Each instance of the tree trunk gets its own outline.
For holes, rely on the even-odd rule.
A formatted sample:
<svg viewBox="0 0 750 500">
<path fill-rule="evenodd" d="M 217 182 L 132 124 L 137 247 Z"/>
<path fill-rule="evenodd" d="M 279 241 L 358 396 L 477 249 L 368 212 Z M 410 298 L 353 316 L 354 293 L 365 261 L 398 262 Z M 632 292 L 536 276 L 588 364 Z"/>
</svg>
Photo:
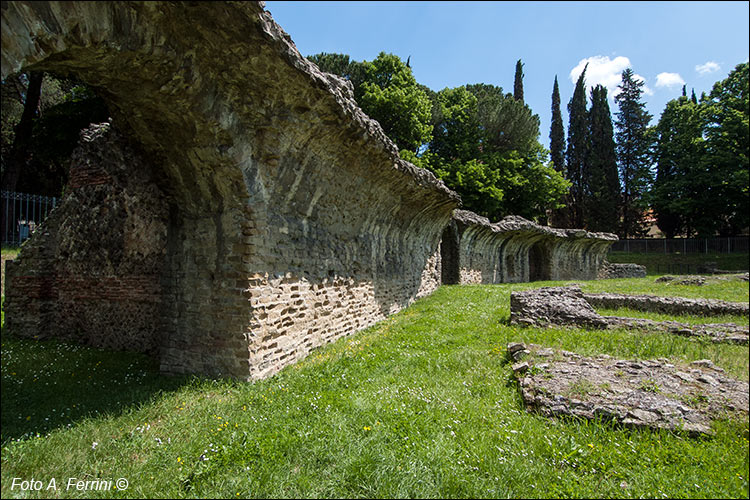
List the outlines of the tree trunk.
<svg viewBox="0 0 750 500">
<path fill-rule="evenodd" d="M 15 191 L 20 175 L 27 163 L 29 155 L 29 147 L 31 140 L 33 128 L 33 122 L 40 100 L 43 72 L 30 72 L 23 113 L 19 122 L 15 128 L 15 135 L 8 160 L 5 164 L 1 182 L 2 191 Z M 10 220 L 4 205 L 0 219 L 0 228 L 4 244 L 6 237 L 12 237 L 16 220 Z"/>
<path fill-rule="evenodd" d="M 31 141 L 33 126 L 33 121 L 36 114 L 40 99 L 42 81 L 44 76 L 43 72 L 29 72 L 29 84 L 26 92 L 26 96 L 23 113 L 19 122 L 15 128 L 15 135 L 9 160 L 5 167 L 5 170 L 2 177 L 2 190 L 9 191 L 14 191 L 21 173 L 28 160 L 29 154 L 29 145 Z"/>
</svg>

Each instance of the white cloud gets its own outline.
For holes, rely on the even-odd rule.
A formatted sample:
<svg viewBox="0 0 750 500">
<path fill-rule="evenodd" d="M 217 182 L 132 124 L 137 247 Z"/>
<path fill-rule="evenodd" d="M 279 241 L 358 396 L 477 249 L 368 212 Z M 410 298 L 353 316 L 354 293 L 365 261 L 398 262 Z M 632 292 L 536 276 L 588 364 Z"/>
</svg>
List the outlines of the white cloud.
<svg viewBox="0 0 750 500">
<path fill-rule="evenodd" d="M 713 61 L 709 61 L 703 64 L 695 66 L 695 70 L 702 75 L 713 73 L 720 70 L 720 65 Z"/>
<path fill-rule="evenodd" d="M 685 84 L 685 82 L 681 76 L 677 73 L 663 72 L 657 75 L 656 80 L 655 87 L 664 87 L 671 88 L 676 86 L 680 86 Z"/>
<path fill-rule="evenodd" d="M 586 58 L 579 61 L 578 65 L 572 69 L 569 75 L 570 80 L 575 84 L 580 76 L 584 68 L 588 64 L 585 77 L 587 89 L 600 84 L 606 87 L 608 91 L 608 95 L 612 98 L 619 92 L 618 87 L 622 80 L 621 76 L 623 71 L 631 66 L 630 59 L 624 56 L 619 56 L 611 59 L 607 56 L 598 55 Z M 646 95 L 653 95 L 653 91 L 645 85 L 641 88 Z M 646 79 L 637 74 L 633 74 L 634 78 L 645 83 Z"/>
</svg>

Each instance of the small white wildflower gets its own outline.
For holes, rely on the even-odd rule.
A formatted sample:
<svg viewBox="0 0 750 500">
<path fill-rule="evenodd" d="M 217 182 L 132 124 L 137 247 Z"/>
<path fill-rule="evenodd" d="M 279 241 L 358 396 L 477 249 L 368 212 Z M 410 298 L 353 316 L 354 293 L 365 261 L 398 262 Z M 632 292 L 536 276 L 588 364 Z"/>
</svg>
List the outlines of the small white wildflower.
<svg viewBox="0 0 750 500">
<path fill-rule="evenodd" d="M 98 447 L 98 442 L 94 441 L 92 444 L 92 449 L 96 449 L 97 445 Z"/>
</svg>

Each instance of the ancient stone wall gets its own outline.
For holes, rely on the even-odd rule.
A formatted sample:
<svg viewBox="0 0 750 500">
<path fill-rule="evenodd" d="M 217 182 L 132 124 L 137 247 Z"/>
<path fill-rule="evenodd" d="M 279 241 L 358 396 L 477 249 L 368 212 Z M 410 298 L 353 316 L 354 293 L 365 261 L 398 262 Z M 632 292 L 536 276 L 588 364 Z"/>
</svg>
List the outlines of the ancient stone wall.
<svg viewBox="0 0 750 500">
<path fill-rule="evenodd" d="M 647 274 L 646 266 L 630 263 L 609 263 L 608 261 L 604 261 L 599 270 L 598 279 L 611 279 L 634 278 L 645 278 Z"/>
<path fill-rule="evenodd" d="M 82 136 L 80 147 L 74 151 L 70 168 L 70 179 L 60 206 L 53 211 L 43 226 L 24 246 L 17 259 L 7 263 L 9 285 L 5 303 L 6 327 L 16 335 L 40 339 L 53 338 L 71 340 L 103 348 L 118 349 L 157 354 L 159 346 L 160 319 L 164 301 L 161 280 L 166 252 L 168 209 L 165 198 L 149 176 L 150 166 L 125 140 L 106 123 L 89 128 Z"/>
<path fill-rule="evenodd" d="M 515 217 L 493 224 L 465 211 L 451 220 L 460 198 L 429 172 L 402 160 L 380 126 L 358 109 L 350 82 L 323 72 L 299 54 L 291 40 L 259 2 L 3 2 L 2 76 L 25 69 L 73 74 L 98 90 L 112 114 L 112 125 L 89 130 L 74 161 L 66 197 L 45 226 L 23 247 L 17 263 L 10 266 L 6 321 L 13 331 L 25 336 L 73 338 L 99 346 L 157 353 L 164 372 L 193 372 L 250 379 L 265 377 L 307 355 L 311 349 L 375 323 L 434 290 L 442 281 L 491 283 L 537 279 L 593 279 L 613 236 L 544 228 Z"/>
<path fill-rule="evenodd" d="M 429 173 L 402 160 L 380 126 L 357 107 L 350 83 L 321 71 L 299 54 L 293 43 L 258 2 L 219 3 L 123 2 L 3 2 L 2 75 L 25 69 L 72 73 L 96 88 L 106 102 L 118 129 L 139 152 L 140 160 L 122 162 L 134 179 L 148 172 L 147 185 L 163 195 L 163 201 L 142 201 L 163 226 L 159 272 L 148 274 L 137 265 L 137 252 L 124 259 L 135 271 L 123 274 L 105 259 L 73 280 L 75 253 L 63 257 L 61 248 L 76 238 L 55 234 L 55 228 L 89 238 L 86 226 L 69 223 L 90 217 L 110 221 L 104 210 L 118 214 L 111 231 L 94 223 L 92 245 L 83 244 L 87 253 L 107 252 L 104 244 L 123 249 L 124 242 L 97 238 L 98 230 L 113 234 L 131 221 L 131 184 L 114 183 L 113 162 L 95 160 L 74 169 L 69 190 L 103 193 L 114 185 L 122 202 L 114 209 L 92 193 L 77 214 L 70 204 L 49 221 L 47 235 L 25 246 L 14 269 L 7 321 L 22 333 L 38 335 L 64 313 L 65 305 L 73 306 L 61 334 L 99 345 L 158 352 L 163 371 L 261 378 L 300 358 L 316 346 L 374 323 L 435 289 L 440 283 L 439 238 L 460 198 Z M 96 311 L 112 310 L 111 318 L 123 318 L 133 297 L 152 309 L 134 313 L 143 324 L 141 336 L 127 341 L 115 330 L 105 342 L 95 330 L 106 325 Z"/>
<path fill-rule="evenodd" d="M 510 216 L 495 224 L 485 218 L 464 210 L 455 210 L 453 220 L 457 227 L 459 282 L 464 284 L 475 283 L 493 283 L 577 279 L 595 279 L 604 260 L 610 245 L 618 239 L 615 235 L 607 233 L 594 233 L 572 229 L 556 229 L 538 225 L 517 216 Z"/>
</svg>

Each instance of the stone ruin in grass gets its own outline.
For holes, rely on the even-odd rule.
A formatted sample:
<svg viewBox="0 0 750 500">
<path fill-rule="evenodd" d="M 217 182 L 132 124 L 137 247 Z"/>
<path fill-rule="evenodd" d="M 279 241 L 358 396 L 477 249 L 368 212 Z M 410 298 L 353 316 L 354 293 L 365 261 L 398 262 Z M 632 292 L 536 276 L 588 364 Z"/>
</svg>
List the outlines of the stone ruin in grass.
<svg viewBox="0 0 750 500">
<path fill-rule="evenodd" d="M 593 306 L 608 308 L 624 307 L 638 310 L 671 314 L 682 314 L 689 313 L 710 316 L 732 314 L 748 316 L 748 304 L 727 302 L 708 299 L 691 299 L 643 295 L 599 294 L 584 294 L 577 285 L 561 287 L 544 287 L 532 290 L 511 293 L 511 324 L 530 326 L 555 325 L 601 329 L 624 328 L 663 332 L 691 337 L 702 338 L 715 341 L 748 345 L 748 326 L 731 323 L 717 323 L 692 325 L 673 321 L 660 321 L 612 316 L 602 316 L 595 311 Z"/>
<path fill-rule="evenodd" d="M 305 357 L 312 349 L 372 325 L 434 291 L 440 284 L 521 282 L 545 279 L 596 279 L 615 234 L 547 228 L 515 216 L 496 223 L 459 209 L 460 197 L 429 172 L 404 161 L 380 125 L 358 108 L 350 82 L 322 71 L 302 55 L 260 2 L 50 2 L 2 2 L 2 77 L 21 71 L 46 71 L 72 75 L 95 86 L 112 114 L 112 121 L 85 130 L 73 158 L 63 200 L 6 269 L 5 326 L 14 334 L 29 338 L 57 338 L 105 348 L 148 353 L 158 358 L 162 372 L 261 379 Z"/>
<path fill-rule="evenodd" d="M 709 360 L 698 360 L 686 365 L 674 363 L 664 358 L 648 360 L 620 360 L 604 354 L 593 357 L 585 357 L 575 353 L 547 348 L 532 344 L 512 343 L 507 346 L 508 354 L 515 363 L 512 367 L 527 408 L 548 417 L 572 416 L 593 420 L 599 419 L 613 421 L 626 426 L 682 430 L 693 435 L 712 434 L 711 421 L 718 418 L 748 418 L 748 382 L 729 377 Z"/>
</svg>

